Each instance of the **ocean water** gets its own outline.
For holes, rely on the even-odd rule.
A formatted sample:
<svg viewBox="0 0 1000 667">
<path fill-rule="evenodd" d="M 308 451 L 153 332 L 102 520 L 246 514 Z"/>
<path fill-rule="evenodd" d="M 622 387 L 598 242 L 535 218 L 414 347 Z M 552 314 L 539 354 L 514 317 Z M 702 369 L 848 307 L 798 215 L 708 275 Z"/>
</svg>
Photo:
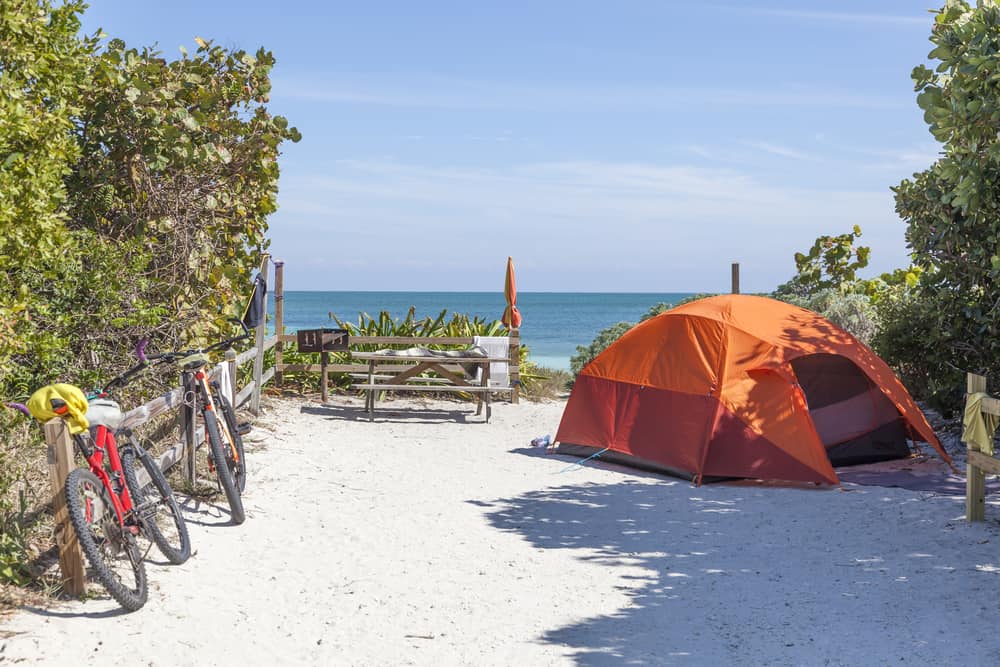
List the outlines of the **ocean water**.
<svg viewBox="0 0 1000 667">
<path fill-rule="evenodd" d="M 570 357 L 576 353 L 576 347 L 589 345 L 600 330 L 622 321 L 635 323 L 653 306 L 662 302 L 674 304 L 691 293 L 563 293 L 519 292 L 517 304 L 523 319 L 520 331 L 522 343 L 528 346 L 531 360 L 544 367 L 568 370 Z M 450 314 L 461 313 L 492 320 L 501 318 L 505 304 L 503 293 L 488 292 L 438 292 L 286 291 L 284 302 L 284 325 L 287 333 L 304 328 L 317 328 L 332 325 L 331 312 L 343 321 L 355 322 L 362 311 L 376 317 L 380 311 L 386 311 L 395 319 L 402 319 L 412 305 L 418 318 L 426 316 L 436 317 L 443 308 Z M 272 293 L 269 311 L 274 313 Z"/>
</svg>

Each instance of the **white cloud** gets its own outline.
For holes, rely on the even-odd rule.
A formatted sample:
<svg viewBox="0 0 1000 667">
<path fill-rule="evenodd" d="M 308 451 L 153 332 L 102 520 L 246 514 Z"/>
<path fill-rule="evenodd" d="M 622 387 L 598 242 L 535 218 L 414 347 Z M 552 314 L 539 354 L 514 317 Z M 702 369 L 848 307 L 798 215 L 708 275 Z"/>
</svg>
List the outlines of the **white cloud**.
<svg viewBox="0 0 1000 667">
<path fill-rule="evenodd" d="M 832 21 L 867 24 L 910 26 L 923 26 L 929 29 L 933 22 L 933 16 L 929 13 L 922 16 L 917 15 L 909 16 L 860 13 L 806 10 L 792 10 L 757 8 L 742 8 L 726 7 L 729 9 L 758 15 L 819 21 Z"/>
<path fill-rule="evenodd" d="M 318 102 L 390 107 L 477 110 L 583 111 L 662 110 L 713 107 L 745 107 L 772 108 L 801 107 L 887 109 L 909 107 L 908 101 L 827 88 L 816 88 L 794 84 L 768 86 L 766 90 L 723 87 L 688 87 L 657 84 L 628 86 L 599 82 L 585 87 L 558 83 L 531 85 L 425 76 L 412 76 L 402 80 L 393 80 L 380 75 L 369 76 L 334 80 L 311 79 L 307 81 L 292 79 L 275 81 L 274 99 L 285 98 Z"/>
<path fill-rule="evenodd" d="M 755 142 L 748 142 L 747 145 L 760 151 L 781 157 L 797 160 L 814 160 L 818 159 L 817 157 L 795 149 L 784 146 L 761 141 Z"/>
<path fill-rule="evenodd" d="M 894 215 L 890 191 L 836 191 L 779 187 L 737 170 L 634 163 L 586 162 L 554 162 L 502 168 L 464 168 L 353 160 L 336 162 L 325 177 L 282 175 L 282 207 L 272 227 L 275 249 L 292 263 L 322 254 L 344 258 L 341 289 L 436 289 L 489 289 L 496 267 L 483 267 L 484 256 L 515 254 L 529 290 L 560 289 L 553 281 L 566 280 L 562 288 L 654 291 L 724 289 L 730 261 L 742 261 L 747 289 L 767 290 L 791 276 L 793 252 L 809 248 L 817 235 L 842 233 L 860 223 L 873 250 L 873 268 L 880 271 L 904 264 L 903 225 Z M 444 275 L 463 276 L 463 285 L 433 283 Z M 388 281 L 385 285 L 371 285 L 372 275 Z"/>
</svg>

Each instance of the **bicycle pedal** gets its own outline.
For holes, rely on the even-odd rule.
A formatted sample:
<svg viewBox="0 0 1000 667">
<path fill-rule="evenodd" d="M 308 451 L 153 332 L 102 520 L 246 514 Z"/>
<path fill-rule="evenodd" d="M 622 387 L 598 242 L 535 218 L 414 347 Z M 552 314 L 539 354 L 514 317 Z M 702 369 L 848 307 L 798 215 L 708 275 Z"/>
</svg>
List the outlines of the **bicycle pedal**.
<svg viewBox="0 0 1000 667">
<path fill-rule="evenodd" d="M 242 422 L 237 424 L 237 431 L 241 436 L 249 434 L 252 430 L 252 425 L 248 422 Z"/>
</svg>

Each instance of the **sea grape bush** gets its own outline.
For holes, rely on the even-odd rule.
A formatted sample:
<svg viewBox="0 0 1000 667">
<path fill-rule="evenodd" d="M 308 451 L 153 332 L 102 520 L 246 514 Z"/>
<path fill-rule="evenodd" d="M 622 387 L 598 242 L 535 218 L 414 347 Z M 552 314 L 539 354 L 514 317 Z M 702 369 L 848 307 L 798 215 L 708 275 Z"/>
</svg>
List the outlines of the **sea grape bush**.
<svg viewBox="0 0 1000 667">
<path fill-rule="evenodd" d="M 1000 91 L 995 84 L 1000 77 L 1000 9 L 995 2 L 980 2 L 974 7 L 963 0 L 949 0 L 936 16 L 930 37 L 933 47 L 928 56 L 937 66 L 918 65 L 912 72 L 918 102 L 932 135 L 941 143 L 941 157 L 928 168 L 894 187 L 897 213 L 907 222 L 906 238 L 913 251 L 913 262 L 924 270 L 918 285 L 918 298 L 906 303 L 909 318 L 918 323 L 925 340 L 909 342 L 924 357 L 912 361 L 923 366 L 923 376 L 936 379 L 946 393 L 960 396 L 966 370 L 986 374 L 993 385 L 1000 379 L 1000 211 L 1000 140 L 996 131 L 1000 120 Z"/>
<path fill-rule="evenodd" d="M 267 246 L 267 216 L 276 209 L 279 146 L 301 138 L 285 119 L 267 111 L 273 55 L 262 49 L 253 54 L 223 48 L 198 38 L 196 51 L 171 61 L 150 48 L 129 48 L 120 40 L 78 36 L 83 2 L 67 2 L 55 7 L 50 0 L 15 0 L 0 12 L 0 255 L 0 390 L 6 399 L 23 397 L 28 390 L 58 377 L 67 381 L 91 380 L 99 366 L 109 373 L 124 362 L 130 343 L 151 331 L 168 341 L 215 334 L 246 296 L 250 274 Z"/>
<path fill-rule="evenodd" d="M 857 271 L 864 268 L 869 264 L 870 248 L 864 246 L 854 247 L 854 241 L 863 235 L 860 226 L 854 225 L 851 233 L 834 236 L 826 235 L 818 237 L 810 250 L 806 253 L 796 253 L 794 257 L 797 273 L 791 280 L 776 289 L 775 294 L 779 298 L 783 296 L 807 297 L 819 291 L 830 289 L 841 289 L 855 282 Z"/>
<path fill-rule="evenodd" d="M 92 230 L 114 241 L 122 258 L 141 257 L 150 290 L 145 296 L 150 302 L 166 305 L 175 316 L 172 335 L 187 331 L 208 312 L 220 327 L 231 305 L 245 298 L 251 275 L 267 245 L 267 216 L 277 209 L 278 149 L 283 141 L 301 138 L 282 116 L 272 116 L 264 105 L 270 93 L 269 73 L 275 57 L 261 48 L 254 55 L 240 50 L 230 51 L 199 38 L 196 52 L 168 62 L 155 50 L 129 48 L 120 40 L 111 40 L 93 61 L 89 102 L 78 119 L 82 157 L 68 182 L 71 225 Z"/>
</svg>

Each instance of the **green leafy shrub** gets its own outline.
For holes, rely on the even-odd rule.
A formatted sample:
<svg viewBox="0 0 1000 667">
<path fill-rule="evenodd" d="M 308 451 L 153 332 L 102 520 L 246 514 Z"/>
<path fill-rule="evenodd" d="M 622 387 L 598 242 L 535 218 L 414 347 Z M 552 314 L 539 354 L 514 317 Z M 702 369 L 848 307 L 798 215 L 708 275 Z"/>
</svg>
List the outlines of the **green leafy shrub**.
<svg viewBox="0 0 1000 667">
<path fill-rule="evenodd" d="M 942 322 L 937 307 L 918 289 L 900 284 L 882 289 L 875 305 L 879 326 L 871 346 L 894 369 L 901 380 L 913 395 L 925 401 L 947 417 L 951 416 L 963 400 L 965 382 L 964 371 L 942 360 L 937 346 L 942 338 Z"/>
<path fill-rule="evenodd" d="M 995 85 L 1000 73 L 1000 8 L 990 1 L 973 6 L 962 0 L 950 0 L 937 14 L 930 37 L 934 47 L 928 56 L 937 66 L 918 65 L 912 72 L 918 102 L 932 135 L 941 143 L 941 158 L 894 189 L 897 213 L 907 222 L 906 238 L 913 251 L 913 262 L 923 270 L 913 302 L 903 303 L 900 308 L 909 307 L 908 317 L 919 325 L 924 344 L 909 343 L 895 325 L 886 327 L 896 335 L 887 338 L 903 350 L 922 352 L 924 357 L 911 360 L 924 368 L 920 375 L 939 385 L 937 396 L 961 396 L 964 371 L 983 372 L 994 387 L 1000 378 L 1000 219 L 1000 138 L 997 133 L 997 120 L 1000 116 L 1000 89 Z"/>
<path fill-rule="evenodd" d="M 826 288 L 806 296 L 784 295 L 782 300 L 807 309 L 821 315 L 850 333 L 865 344 L 871 346 L 878 328 L 878 314 L 870 297 L 864 294 L 851 292 L 843 293 L 840 289 Z"/>
<path fill-rule="evenodd" d="M 857 271 L 869 265 L 870 247 L 854 247 L 854 241 L 862 236 L 862 231 L 858 225 L 854 225 L 851 233 L 834 236 L 826 235 L 818 237 L 808 253 L 795 253 L 796 274 L 792 279 L 778 287 L 774 293 L 775 298 L 791 301 L 791 298 L 803 299 L 817 292 L 832 289 L 841 290 L 848 289 L 855 283 Z"/>
</svg>

